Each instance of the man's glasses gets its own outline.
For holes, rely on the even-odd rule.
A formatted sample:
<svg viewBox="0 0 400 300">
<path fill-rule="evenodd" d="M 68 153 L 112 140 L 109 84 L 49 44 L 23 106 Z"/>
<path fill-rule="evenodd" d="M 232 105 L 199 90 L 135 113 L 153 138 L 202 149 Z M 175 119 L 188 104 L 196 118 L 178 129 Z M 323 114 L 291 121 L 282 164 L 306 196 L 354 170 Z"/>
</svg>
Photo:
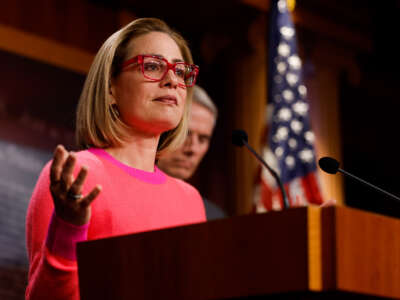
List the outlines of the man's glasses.
<svg viewBox="0 0 400 300">
<path fill-rule="evenodd" d="M 155 81 L 161 81 L 165 76 L 170 69 L 172 69 L 178 80 L 178 85 L 182 87 L 190 87 L 194 86 L 199 70 L 199 66 L 192 64 L 188 64 L 184 62 L 169 63 L 166 59 L 158 56 L 148 55 L 138 55 L 126 61 L 121 65 L 123 69 L 133 64 L 140 65 L 144 77 L 150 80 Z"/>
</svg>

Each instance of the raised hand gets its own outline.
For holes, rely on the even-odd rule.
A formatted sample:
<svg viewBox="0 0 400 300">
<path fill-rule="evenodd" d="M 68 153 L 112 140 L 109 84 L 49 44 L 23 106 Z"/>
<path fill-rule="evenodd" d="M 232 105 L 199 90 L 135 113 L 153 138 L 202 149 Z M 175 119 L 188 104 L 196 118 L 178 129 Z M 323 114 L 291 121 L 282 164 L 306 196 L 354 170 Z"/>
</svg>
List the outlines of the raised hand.
<svg viewBox="0 0 400 300">
<path fill-rule="evenodd" d="M 74 153 L 66 151 L 64 147 L 60 145 L 55 148 L 53 160 L 50 169 L 50 190 L 54 203 L 56 215 L 67 222 L 78 226 L 85 224 L 90 220 L 91 212 L 90 203 L 97 197 L 101 190 L 101 186 L 98 185 L 91 190 L 87 195 L 82 195 L 82 190 L 84 182 L 88 172 L 87 167 L 82 166 L 75 180 L 73 173 L 76 161 L 76 157 Z"/>
</svg>

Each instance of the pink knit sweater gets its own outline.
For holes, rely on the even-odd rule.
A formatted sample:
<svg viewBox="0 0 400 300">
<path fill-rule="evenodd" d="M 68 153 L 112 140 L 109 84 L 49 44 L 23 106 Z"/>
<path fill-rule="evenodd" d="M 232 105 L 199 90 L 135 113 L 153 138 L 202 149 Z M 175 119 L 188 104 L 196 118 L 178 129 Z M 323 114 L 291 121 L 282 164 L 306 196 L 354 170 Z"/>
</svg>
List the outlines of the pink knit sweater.
<svg viewBox="0 0 400 300">
<path fill-rule="evenodd" d="M 54 213 L 54 208 L 49 188 L 49 172 L 50 162 L 46 165 L 41 174 L 34 190 L 27 214 L 27 245 L 30 263 L 29 280 L 26 292 L 26 299 L 63 299 L 74 300 L 79 299 L 79 294 L 75 248 L 76 242 L 113 236 L 134 233 L 201 222 L 206 221 L 203 203 L 200 195 L 195 188 L 180 180 L 168 176 L 156 167 L 154 172 L 147 172 L 132 168 L 119 162 L 102 149 L 91 149 L 77 153 L 77 166 L 74 173 L 77 174 L 81 165 L 87 165 L 89 172 L 84 187 L 84 195 L 97 184 L 102 185 L 102 191 L 92 204 L 92 216 L 89 224 L 81 226 L 75 226 L 59 219 Z"/>
</svg>

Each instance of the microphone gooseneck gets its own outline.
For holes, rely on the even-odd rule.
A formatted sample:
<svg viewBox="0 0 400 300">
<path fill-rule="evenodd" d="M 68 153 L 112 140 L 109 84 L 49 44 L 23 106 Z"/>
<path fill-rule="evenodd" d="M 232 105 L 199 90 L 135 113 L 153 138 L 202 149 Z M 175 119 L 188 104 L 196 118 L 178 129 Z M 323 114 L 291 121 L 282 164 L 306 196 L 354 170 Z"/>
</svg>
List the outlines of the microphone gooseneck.
<svg viewBox="0 0 400 300">
<path fill-rule="evenodd" d="M 339 163 L 336 159 L 329 157 L 324 157 L 320 159 L 319 160 L 319 165 L 322 170 L 330 174 L 335 174 L 339 172 L 343 174 L 368 186 L 376 190 L 381 193 L 390 197 L 395 200 L 400 201 L 400 198 L 374 185 L 340 168 L 339 167 Z"/>
<path fill-rule="evenodd" d="M 283 200 L 283 204 L 285 209 L 289 207 L 289 202 L 283 185 L 278 175 L 263 159 L 248 143 L 248 137 L 247 133 L 243 130 L 234 130 L 232 133 L 232 143 L 236 146 L 241 147 L 244 145 L 256 158 L 271 174 L 273 176 L 277 183 L 281 192 Z"/>
</svg>

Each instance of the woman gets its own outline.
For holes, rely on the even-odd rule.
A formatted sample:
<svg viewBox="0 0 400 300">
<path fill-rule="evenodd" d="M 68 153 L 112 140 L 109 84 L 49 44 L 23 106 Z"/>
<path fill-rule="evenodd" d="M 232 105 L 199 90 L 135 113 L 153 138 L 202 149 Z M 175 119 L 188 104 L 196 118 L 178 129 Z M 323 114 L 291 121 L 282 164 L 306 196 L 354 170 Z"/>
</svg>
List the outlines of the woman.
<svg viewBox="0 0 400 300">
<path fill-rule="evenodd" d="M 78 106 L 77 117 L 77 143 L 86 150 L 69 154 L 61 145 L 56 148 L 53 160 L 46 165 L 39 178 L 31 199 L 27 217 L 27 243 L 30 262 L 29 281 L 26 293 L 26 299 L 79 299 L 75 246 L 78 241 L 157 229 L 205 221 L 204 207 L 199 193 L 190 185 L 166 175 L 155 166 L 156 158 L 178 146 L 184 140 L 186 131 L 191 89 L 195 82 L 198 69 L 192 62 L 191 54 L 184 39 L 159 19 L 138 19 L 112 35 L 100 49 L 88 74 Z"/>
</svg>

